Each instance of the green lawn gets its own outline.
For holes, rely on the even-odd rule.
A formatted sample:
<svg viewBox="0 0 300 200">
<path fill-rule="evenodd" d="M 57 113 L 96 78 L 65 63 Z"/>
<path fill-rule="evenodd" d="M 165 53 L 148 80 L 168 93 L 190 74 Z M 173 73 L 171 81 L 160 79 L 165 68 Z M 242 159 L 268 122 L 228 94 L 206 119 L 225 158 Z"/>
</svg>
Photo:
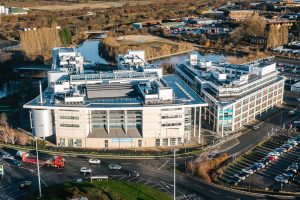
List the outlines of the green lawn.
<svg viewBox="0 0 300 200">
<path fill-rule="evenodd" d="M 139 184 L 130 182 L 126 182 L 114 180 L 110 180 L 106 181 L 102 181 L 90 183 L 88 182 L 82 183 L 68 183 L 57 185 L 55 185 L 43 190 L 43 199 L 48 200 L 54 200 L 74 198 L 86 197 L 90 200 L 94 199 L 105 200 L 172 200 L 171 196 L 170 196 L 155 189 Z"/>
</svg>

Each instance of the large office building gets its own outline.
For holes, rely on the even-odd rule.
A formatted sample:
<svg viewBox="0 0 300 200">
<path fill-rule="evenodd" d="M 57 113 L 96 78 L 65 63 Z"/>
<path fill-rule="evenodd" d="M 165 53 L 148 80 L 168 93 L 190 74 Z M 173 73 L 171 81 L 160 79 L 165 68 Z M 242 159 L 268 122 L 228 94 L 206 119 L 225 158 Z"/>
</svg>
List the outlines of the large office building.
<svg viewBox="0 0 300 200">
<path fill-rule="evenodd" d="M 282 104 L 284 87 L 284 79 L 278 75 L 276 68 L 276 64 L 269 58 L 259 60 L 239 65 L 235 65 L 227 63 L 219 63 L 197 59 L 197 55 L 191 55 L 190 59 L 176 66 L 175 70 L 177 75 L 186 83 L 191 87 L 208 103 L 208 107 L 206 107 L 204 116 L 207 124 L 211 125 L 214 131 L 218 133 L 223 137 L 226 133 L 231 133 L 236 131 L 253 120 L 258 116 L 268 111 L 275 106 Z"/>
<path fill-rule="evenodd" d="M 109 72 L 91 73 L 84 72 L 82 56 L 71 48 L 58 48 L 53 50 L 53 63 L 52 70 L 48 74 L 48 87 L 44 92 L 40 91 L 40 95 L 23 106 L 31 111 L 32 126 L 35 135 L 39 137 L 46 137 L 54 135 L 58 146 L 67 147 L 100 148 L 119 148 L 165 146 L 180 145 L 187 141 L 192 140 L 201 141 L 201 120 L 202 111 L 207 104 L 195 91 L 175 75 L 162 76 L 162 69 L 145 61 L 142 51 L 132 51 L 125 55 L 119 55 L 117 59 L 119 70 Z"/>
</svg>

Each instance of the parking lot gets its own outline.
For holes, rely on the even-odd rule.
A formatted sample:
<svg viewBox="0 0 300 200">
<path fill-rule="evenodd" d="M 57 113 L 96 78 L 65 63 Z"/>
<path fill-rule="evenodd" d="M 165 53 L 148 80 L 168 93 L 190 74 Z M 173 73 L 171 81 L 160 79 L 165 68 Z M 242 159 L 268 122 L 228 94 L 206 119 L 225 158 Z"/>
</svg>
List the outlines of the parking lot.
<svg viewBox="0 0 300 200">
<path fill-rule="evenodd" d="M 267 141 L 257 146 L 247 153 L 229 164 L 220 180 L 224 184 L 238 187 L 250 190 L 259 190 L 282 191 L 287 191 L 300 192 L 300 187 L 299 176 L 300 166 L 294 169 L 296 173 L 291 173 L 292 164 L 300 161 L 300 144 L 291 144 L 291 136 L 281 134 L 271 136 Z M 280 147 L 286 147 L 287 149 L 283 151 L 284 148 L 281 149 L 282 153 L 275 158 L 273 154 L 277 150 L 278 152 Z M 290 177 L 285 179 L 283 178 L 283 173 L 291 175 Z M 264 163 L 259 168 L 257 163 Z M 278 180 L 274 180 L 276 176 Z M 249 170 L 249 168 L 254 170 Z"/>
</svg>

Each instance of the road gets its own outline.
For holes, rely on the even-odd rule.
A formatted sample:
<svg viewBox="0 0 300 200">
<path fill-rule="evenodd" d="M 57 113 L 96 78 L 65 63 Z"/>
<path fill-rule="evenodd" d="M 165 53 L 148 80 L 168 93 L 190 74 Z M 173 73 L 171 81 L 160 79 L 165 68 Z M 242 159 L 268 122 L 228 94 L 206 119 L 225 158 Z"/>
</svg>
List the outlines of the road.
<svg viewBox="0 0 300 200">
<path fill-rule="evenodd" d="M 80 175 L 80 167 L 90 167 L 94 170 L 92 175 L 109 175 L 110 178 L 126 181 L 130 181 L 135 182 L 149 186 L 171 195 L 173 194 L 173 173 L 171 169 L 173 168 L 173 159 L 140 160 L 128 159 L 127 160 L 115 159 L 101 159 L 100 166 L 88 164 L 88 158 L 80 157 L 65 157 L 66 161 L 66 165 L 64 169 L 56 169 L 43 166 L 40 167 L 41 174 L 42 190 L 44 190 L 48 187 L 55 184 L 74 180 L 85 175 Z M 242 199 L 265 199 L 269 197 L 263 195 L 253 194 L 226 189 L 216 185 L 211 185 L 203 182 L 197 178 L 178 172 L 176 180 L 176 193 L 177 199 L 213 199 L 220 199 L 221 195 L 223 200 Z M 24 164 L 20 167 L 11 166 L 4 161 L 0 161 L 4 163 L 5 173 L 4 177 L 0 182 L 0 199 L 24 199 L 24 195 L 31 193 L 37 193 L 37 173 L 36 166 L 28 164 Z M 253 145 L 257 143 L 267 136 L 268 132 L 282 127 L 282 123 L 286 123 L 294 119 L 287 116 L 288 110 L 284 109 L 282 111 L 272 115 L 268 120 L 260 122 L 260 131 L 248 130 L 242 135 L 236 138 L 238 140 L 238 144 L 234 146 L 227 146 L 230 142 L 220 145 L 219 150 L 226 149 L 226 153 L 233 154 L 245 151 Z M 18 189 L 19 185 L 22 180 L 33 180 L 32 187 L 24 190 Z M 123 168 L 122 170 L 109 170 L 107 166 L 110 163 L 120 164 Z M 128 171 L 134 170 L 140 173 L 140 177 L 128 177 Z M 41 161 L 48 159 L 51 155 L 40 154 Z M 177 159 L 178 166 L 184 164 L 185 159 Z M 3 149 L 13 155 L 15 155 L 15 150 L 9 149 Z"/>
<path fill-rule="evenodd" d="M 173 191 L 173 173 L 165 168 L 168 167 L 173 167 L 172 164 L 172 160 L 152 160 L 151 163 L 157 165 L 157 167 L 147 165 L 149 161 L 143 160 L 112 160 L 104 159 L 100 165 L 89 165 L 86 158 L 78 158 L 66 157 L 66 167 L 61 170 L 53 169 L 45 167 L 40 167 L 41 175 L 42 191 L 51 185 L 58 183 L 75 180 L 75 179 L 86 176 L 79 173 L 80 167 L 85 166 L 93 169 L 92 175 L 109 175 L 110 178 L 125 181 L 130 181 L 135 182 L 149 186 L 171 195 Z M 38 187 L 35 166 L 24 163 L 22 167 L 16 167 L 5 164 L 6 175 L 0 185 L 0 199 L 24 199 L 24 195 L 37 192 Z M 177 193 L 176 191 L 177 199 L 203 199 L 208 200 L 219 199 L 220 195 L 222 195 L 222 199 L 256 199 L 261 195 L 249 196 L 248 194 L 238 193 L 234 191 L 227 190 L 214 186 L 208 185 L 202 182 L 198 179 L 178 172 L 176 181 Z M 21 180 L 32 180 L 34 185 L 29 189 L 21 190 L 18 187 Z M 123 170 L 109 170 L 107 166 L 110 163 L 116 163 L 122 166 Z M 140 177 L 128 177 L 128 170 L 135 170 L 140 173 Z M 171 165 L 166 165 L 166 163 L 170 163 Z"/>
</svg>

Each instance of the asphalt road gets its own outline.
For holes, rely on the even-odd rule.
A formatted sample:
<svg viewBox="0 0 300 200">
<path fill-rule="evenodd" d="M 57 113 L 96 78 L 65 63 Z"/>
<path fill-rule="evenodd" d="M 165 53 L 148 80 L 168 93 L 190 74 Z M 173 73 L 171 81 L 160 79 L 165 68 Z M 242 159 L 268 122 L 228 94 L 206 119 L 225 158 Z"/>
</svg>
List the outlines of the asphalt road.
<svg viewBox="0 0 300 200">
<path fill-rule="evenodd" d="M 126 181 L 131 181 L 146 185 L 167 193 L 173 195 L 173 173 L 171 169 L 173 168 L 173 159 L 142 160 L 135 160 L 129 159 L 125 160 L 115 159 L 101 159 L 101 163 L 99 166 L 95 165 L 89 165 L 88 158 L 76 157 L 64 157 L 67 161 L 64 169 L 58 169 L 42 166 L 40 166 L 42 190 L 54 184 L 75 180 L 85 175 L 80 174 L 80 167 L 89 167 L 93 169 L 92 175 L 109 175 L 110 178 Z M 178 172 L 176 177 L 176 193 L 177 199 L 225 199 L 274 199 L 274 197 L 269 197 L 264 195 L 252 194 L 229 189 L 214 185 L 210 185 L 201 181 L 197 178 Z M 2 180 L 0 178 L 0 199 L 24 199 L 24 195 L 31 193 L 37 193 L 38 189 L 37 178 L 37 170 L 35 165 L 24 164 L 20 167 L 11 166 L 11 165 L 2 160 L 0 162 L 4 163 L 5 174 Z M 288 109 L 283 111 L 281 116 L 281 112 L 274 114 L 265 122 L 261 122 L 259 131 L 248 130 L 242 135 L 237 138 L 239 142 L 236 146 L 230 147 L 226 147 L 226 143 L 219 147 L 227 148 L 226 152 L 233 154 L 244 151 L 267 136 L 267 133 L 281 127 L 283 123 L 287 123 L 294 119 L 287 116 Z M 33 180 L 33 186 L 24 190 L 19 189 L 20 183 L 24 180 Z M 121 170 L 108 170 L 108 163 L 114 163 L 119 164 L 124 168 Z M 128 177 L 128 171 L 134 170 L 140 173 L 140 177 Z M 48 159 L 51 155 L 40 154 L 41 161 Z M 15 155 L 15 150 L 9 149 L 3 149 L 13 155 Z M 177 159 L 178 165 L 184 163 L 185 159 Z"/>
<path fill-rule="evenodd" d="M 109 175 L 110 178 L 125 181 L 130 181 L 135 182 L 149 186 L 171 195 L 173 194 L 173 173 L 165 168 L 172 165 L 172 160 L 152 160 L 151 164 L 157 164 L 157 168 L 147 164 L 150 160 L 102 160 L 101 165 L 92 165 L 88 164 L 87 158 L 80 158 L 66 157 L 66 167 L 60 170 L 46 167 L 40 167 L 41 176 L 42 191 L 51 185 L 58 183 L 75 180 L 83 177 L 86 175 L 80 174 L 80 167 L 89 167 L 93 170 L 92 175 Z M 216 186 L 205 184 L 198 179 L 181 173 L 177 173 L 176 180 L 176 193 L 177 199 L 219 199 L 221 194 L 223 199 L 257 199 L 265 196 L 263 195 L 249 195 L 245 193 L 238 193 L 235 191 L 225 190 Z M 24 164 L 20 167 L 16 167 L 6 164 L 5 165 L 6 174 L 0 184 L 0 199 L 25 199 L 24 195 L 37 192 L 38 185 L 37 183 L 36 170 L 34 165 Z M 32 180 L 33 184 L 31 188 L 25 189 L 18 189 L 19 185 L 22 180 Z M 109 170 L 107 166 L 110 163 L 115 163 L 120 165 L 124 168 L 121 170 Z M 135 170 L 140 173 L 140 177 L 128 177 L 128 170 Z M 171 165 L 167 165 L 169 162 Z"/>
</svg>

